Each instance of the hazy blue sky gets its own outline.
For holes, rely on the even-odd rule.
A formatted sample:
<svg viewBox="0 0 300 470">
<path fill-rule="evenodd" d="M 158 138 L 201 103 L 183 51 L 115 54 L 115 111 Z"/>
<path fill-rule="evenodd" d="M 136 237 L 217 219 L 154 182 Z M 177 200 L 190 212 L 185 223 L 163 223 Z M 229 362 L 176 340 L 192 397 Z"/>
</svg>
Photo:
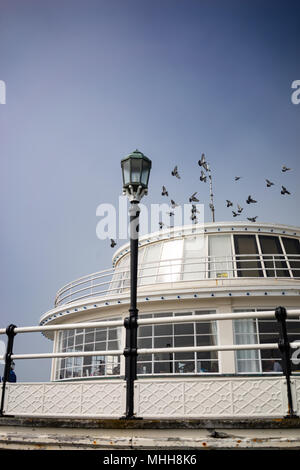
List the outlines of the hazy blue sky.
<svg viewBox="0 0 300 470">
<path fill-rule="evenodd" d="M 213 169 L 217 221 L 232 220 L 232 214 L 225 204 L 227 198 L 243 204 L 250 193 L 260 202 L 242 217 L 258 215 L 260 221 L 299 225 L 299 174 L 300 106 L 291 103 L 291 83 L 300 78 L 300 1 L 240 0 L 46 0 L 0 0 L 0 79 L 5 81 L 7 88 L 6 105 L 0 105 L 1 215 L 1 327 L 13 322 L 20 326 L 38 324 L 40 315 L 52 307 L 56 291 L 65 283 L 81 276 L 110 266 L 112 253 L 107 241 L 100 241 L 96 236 L 96 207 L 103 202 L 117 204 L 121 189 L 120 159 L 137 148 L 153 160 L 149 195 L 143 203 L 164 202 L 160 195 L 160 187 L 165 184 L 176 201 L 184 203 L 192 192 L 197 191 L 202 202 L 208 203 L 208 187 L 199 181 L 200 170 L 196 163 L 204 151 Z M 16 372 L 20 380 L 47 380 L 49 375 L 48 363 L 19 361 Z M 37 333 L 34 337 L 16 337 L 16 352 L 51 351 L 52 343 Z M 182 178 L 175 181 L 169 171 L 177 164 Z M 293 194 L 284 197 L 280 195 L 280 184 L 284 184 Z M 266 190 L 264 178 L 270 178 L 277 185 Z M 293 169 L 291 173 L 281 174 L 283 163 Z M 244 176 L 239 183 L 232 182 L 235 175 Z M 211 220 L 207 205 L 205 219 Z"/>
</svg>

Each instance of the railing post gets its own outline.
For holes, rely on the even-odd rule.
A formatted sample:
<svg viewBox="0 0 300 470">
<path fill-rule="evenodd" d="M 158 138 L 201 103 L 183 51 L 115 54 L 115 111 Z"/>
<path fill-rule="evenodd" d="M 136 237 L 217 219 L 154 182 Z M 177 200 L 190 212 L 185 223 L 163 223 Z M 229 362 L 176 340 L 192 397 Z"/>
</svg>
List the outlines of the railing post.
<svg viewBox="0 0 300 470">
<path fill-rule="evenodd" d="M 290 354 L 291 350 L 289 341 L 288 339 L 286 323 L 287 313 L 285 307 L 277 307 L 275 310 L 275 316 L 278 322 L 279 330 L 279 340 L 278 344 L 279 348 L 282 358 L 282 366 L 283 372 L 286 378 L 287 391 L 288 405 L 288 415 L 284 418 L 293 418 L 297 417 L 293 409 L 293 402 L 292 397 L 290 375 L 291 377 L 291 365 Z"/>
<path fill-rule="evenodd" d="M 13 351 L 14 338 L 16 334 L 15 331 L 16 325 L 12 324 L 11 324 L 6 328 L 7 340 L 7 345 L 5 358 L 5 362 L 4 373 L 2 383 L 2 394 L 1 398 L 0 417 L 4 415 L 3 411 L 4 407 L 6 384 L 9 380 L 9 375 L 11 367 L 12 360 L 11 358 Z"/>
</svg>

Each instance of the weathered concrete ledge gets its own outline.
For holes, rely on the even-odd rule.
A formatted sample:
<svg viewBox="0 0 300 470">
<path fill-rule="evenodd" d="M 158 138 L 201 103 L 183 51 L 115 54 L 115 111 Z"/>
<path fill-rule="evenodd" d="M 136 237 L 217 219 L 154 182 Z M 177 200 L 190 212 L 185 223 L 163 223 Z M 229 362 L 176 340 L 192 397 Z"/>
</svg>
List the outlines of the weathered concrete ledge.
<svg viewBox="0 0 300 470">
<path fill-rule="evenodd" d="M 40 417 L 29 417 L 7 416 L 2 416 L 0 419 L 0 426 L 12 426 L 35 427 L 71 428 L 94 429 L 177 429 L 271 429 L 300 429 L 300 418 L 246 418 L 244 419 L 238 418 L 210 419 L 212 418 L 192 419 L 102 419 L 74 418 Z"/>
<path fill-rule="evenodd" d="M 199 450 L 268 449 L 300 449 L 300 419 L 187 419 L 134 419 L 130 420 L 122 419 L 92 419 L 29 417 L 12 417 L 6 416 L 0 418 L 0 449 L 31 450 L 157 450 L 183 450 L 190 449 Z"/>
</svg>

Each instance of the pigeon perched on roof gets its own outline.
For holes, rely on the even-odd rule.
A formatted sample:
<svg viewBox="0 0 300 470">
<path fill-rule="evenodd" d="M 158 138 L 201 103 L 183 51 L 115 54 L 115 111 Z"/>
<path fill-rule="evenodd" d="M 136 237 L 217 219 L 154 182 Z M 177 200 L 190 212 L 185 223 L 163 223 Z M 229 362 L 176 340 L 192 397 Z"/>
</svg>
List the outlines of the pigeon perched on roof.
<svg viewBox="0 0 300 470">
<path fill-rule="evenodd" d="M 246 201 L 247 204 L 253 203 L 257 203 L 257 201 L 253 199 L 252 199 L 251 195 L 249 195 Z"/>
<path fill-rule="evenodd" d="M 200 202 L 198 201 L 200 200 L 195 197 L 197 193 L 196 191 L 195 193 L 194 193 L 190 196 L 189 200 L 190 204 L 192 202 Z"/>
<path fill-rule="evenodd" d="M 281 171 L 284 172 L 289 171 L 292 169 L 290 168 L 289 168 L 284 165 L 283 164 L 282 169 Z"/>
<path fill-rule="evenodd" d="M 285 195 L 283 194 L 290 194 L 288 195 L 292 194 L 283 186 L 282 187 L 281 194 Z"/>
<path fill-rule="evenodd" d="M 256 216 L 252 218 L 247 218 L 248 220 L 252 222 L 256 222 L 256 220 L 258 216 Z"/>
<path fill-rule="evenodd" d="M 166 186 L 162 186 L 162 194 L 161 192 L 162 196 L 168 196 L 168 192 L 165 187 Z"/>
<path fill-rule="evenodd" d="M 177 177 L 179 179 L 181 178 L 178 172 L 178 168 L 176 165 L 171 173 L 172 175 Z"/>
<path fill-rule="evenodd" d="M 267 187 L 272 187 L 270 186 L 274 185 L 274 183 L 267 179 L 265 179 Z"/>
<path fill-rule="evenodd" d="M 111 239 L 110 240 L 111 244 L 109 245 L 113 248 L 115 245 L 116 247 L 116 243 L 115 240 Z"/>
</svg>

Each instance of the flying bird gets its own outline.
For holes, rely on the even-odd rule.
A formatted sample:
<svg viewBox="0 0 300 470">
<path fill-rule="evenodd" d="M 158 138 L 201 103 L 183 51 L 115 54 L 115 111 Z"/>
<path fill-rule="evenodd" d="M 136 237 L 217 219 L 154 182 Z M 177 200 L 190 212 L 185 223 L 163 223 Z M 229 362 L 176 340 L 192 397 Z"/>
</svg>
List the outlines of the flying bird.
<svg viewBox="0 0 300 470">
<path fill-rule="evenodd" d="M 171 173 L 172 175 L 177 177 L 179 179 L 181 178 L 178 172 L 178 168 L 176 165 Z"/>
<path fill-rule="evenodd" d="M 192 214 L 196 213 L 200 213 L 197 209 L 195 205 L 192 205 L 192 209 L 191 210 Z"/>
<path fill-rule="evenodd" d="M 258 216 L 256 216 L 252 218 L 247 218 L 248 220 L 252 222 L 256 222 L 256 220 Z"/>
<path fill-rule="evenodd" d="M 174 212 L 167 212 L 167 214 L 171 217 L 175 215 Z"/>
<path fill-rule="evenodd" d="M 234 212 L 236 211 L 232 211 L 233 217 L 236 217 L 240 215 L 241 214 Z"/>
<path fill-rule="evenodd" d="M 168 196 L 168 192 L 165 187 L 166 186 L 162 186 L 162 194 L 161 192 L 162 196 Z"/>
<path fill-rule="evenodd" d="M 283 194 L 290 194 L 288 195 L 292 194 L 283 186 L 282 187 L 281 194 L 285 195 Z"/>
<path fill-rule="evenodd" d="M 163 222 L 159 222 L 159 227 L 161 230 L 164 225 L 164 223 Z"/>
<path fill-rule="evenodd" d="M 113 248 L 115 245 L 116 247 L 116 243 L 115 240 L 111 239 L 110 240 L 111 244 L 109 245 Z"/>
<path fill-rule="evenodd" d="M 274 183 L 267 179 L 265 179 L 267 187 L 272 187 L 270 186 L 274 185 Z"/>
<path fill-rule="evenodd" d="M 237 206 L 239 215 L 243 210 L 243 209 L 238 203 Z"/>
<path fill-rule="evenodd" d="M 257 201 L 253 199 L 252 199 L 251 195 L 249 195 L 246 201 L 247 204 L 253 203 L 257 203 Z"/>
<path fill-rule="evenodd" d="M 235 176 L 235 181 L 237 181 L 242 177 L 239 176 Z"/>
<path fill-rule="evenodd" d="M 198 201 L 200 200 L 195 197 L 197 193 L 196 191 L 195 193 L 194 193 L 190 196 L 189 200 L 190 204 L 192 202 L 200 202 Z"/>
<path fill-rule="evenodd" d="M 195 214 L 192 214 L 191 217 L 190 217 L 193 222 L 198 223 L 198 222 L 197 218 Z"/>
<path fill-rule="evenodd" d="M 204 172 L 203 171 L 202 169 L 201 172 L 200 181 L 206 182 L 207 177 L 206 176 Z"/>
<path fill-rule="evenodd" d="M 201 156 L 201 158 L 198 162 L 198 164 L 199 166 L 204 168 L 207 172 L 208 168 L 207 163 L 205 159 L 205 155 L 204 152 Z"/>
<path fill-rule="evenodd" d="M 178 204 L 173 200 L 171 200 L 171 206 L 173 210 L 175 207 L 178 207 Z"/>
<path fill-rule="evenodd" d="M 292 170 L 291 169 L 286 167 L 284 164 L 282 167 L 282 170 L 280 171 L 284 172 Z"/>
<path fill-rule="evenodd" d="M 230 200 L 226 200 L 227 204 L 227 207 L 233 206 L 233 204 Z"/>
</svg>

